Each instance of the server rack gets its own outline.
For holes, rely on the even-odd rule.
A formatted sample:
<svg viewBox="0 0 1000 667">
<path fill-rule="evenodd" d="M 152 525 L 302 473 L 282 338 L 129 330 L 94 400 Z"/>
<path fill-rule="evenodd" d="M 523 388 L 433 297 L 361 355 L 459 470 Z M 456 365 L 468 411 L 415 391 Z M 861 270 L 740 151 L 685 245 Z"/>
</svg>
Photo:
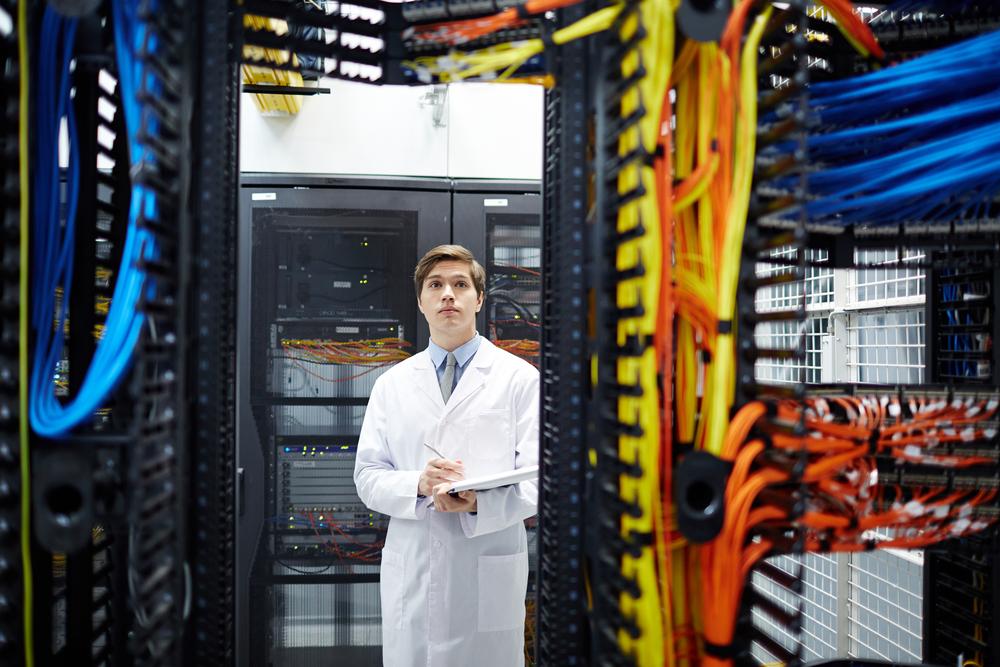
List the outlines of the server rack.
<svg viewBox="0 0 1000 667">
<path fill-rule="evenodd" d="M 354 457 L 364 409 L 374 379 L 392 363 L 426 347 L 428 333 L 412 290 L 412 269 L 419 252 L 450 239 L 448 181 L 439 179 L 408 180 L 245 176 L 240 193 L 241 272 L 238 406 L 240 479 L 237 618 L 241 665 L 262 656 L 272 664 L 379 664 L 378 558 L 388 519 L 369 513 L 359 500 L 353 485 Z M 348 363 L 339 358 L 353 342 L 379 362 Z"/>
<path fill-rule="evenodd" d="M 941 265 L 928 271 L 926 318 L 928 324 L 926 376 L 930 381 L 948 386 L 997 387 L 1000 349 L 996 344 L 1000 333 L 1000 297 L 997 293 L 997 259 L 1000 255 L 1000 241 L 994 240 L 989 250 L 965 249 L 927 253 Z M 928 549 L 925 555 L 923 626 L 924 662 L 939 664 L 954 664 L 958 661 L 985 666 L 1000 666 L 1000 651 L 993 640 L 1000 631 L 1000 538 L 994 533 L 954 541 Z M 996 484 L 996 480 L 983 480 L 984 484 Z"/>
<path fill-rule="evenodd" d="M 73 233 L 74 264 L 66 343 L 56 364 L 53 387 L 42 386 L 61 400 L 83 396 L 85 377 L 101 337 L 110 331 L 109 305 L 126 264 L 134 262 L 143 275 L 142 298 L 133 306 L 143 325 L 119 384 L 108 391 L 96 413 L 51 438 L 42 437 L 27 424 L 29 417 L 21 408 L 5 412 L 6 425 L 20 428 L 25 448 L 6 449 L 4 459 L 30 466 L 30 476 L 5 490 L 30 490 L 30 523 L 4 522 L 4 533 L 13 525 L 32 532 L 30 543 L 13 558 L 0 553 L 1 570 L 19 572 L 16 582 L 30 577 L 33 609 L 31 637 L 20 625 L 28 603 L 14 594 L 2 604 L 17 618 L 3 628 L 4 664 L 22 664 L 29 640 L 36 664 L 181 664 L 191 594 L 187 520 L 189 295 L 199 282 L 193 272 L 193 206 L 189 200 L 191 146 L 186 131 L 195 95 L 187 75 L 194 47 L 165 36 L 185 32 L 195 20 L 195 8 L 178 1 L 162 20 L 141 27 L 158 48 L 129 54 L 150 71 L 139 90 L 145 121 L 157 129 L 135 139 L 157 158 L 131 165 L 123 109 L 127 101 L 119 77 L 114 34 L 149 18 L 134 16 L 120 24 L 110 19 L 107 5 L 79 15 L 70 55 L 77 60 L 70 79 L 77 92 L 72 101 L 79 141 L 74 151 L 78 160 L 76 217 L 56 224 Z M 26 51 L 47 43 L 41 32 L 43 3 L 4 3 L 6 17 L 25 16 Z M 127 239 L 138 228 L 158 253 L 138 260 L 126 254 Z M 140 184 L 150 195 L 142 215 L 129 216 L 129 203 Z M 8 143 L 8 157 L 23 152 L 36 161 L 38 147 L 31 127 L 29 144 Z M 18 230 L 17 205 L 5 209 L 8 231 Z M 11 343 L 32 344 L 13 320 Z M 9 111 L 18 108 L 12 90 L 5 84 Z M 59 189 L 64 198 L 71 189 L 69 176 Z M 18 298 L 5 305 L 14 319 Z M 33 299 L 46 297 L 33 281 Z M 16 132 L 18 117 L 4 125 Z M 17 184 L 16 167 L 7 177 Z M 35 79 L 32 86 L 53 84 Z M 41 111 L 30 122 L 41 122 Z"/>
<path fill-rule="evenodd" d="M 541 197 L 536 182 L 455 181 L 453 200 L 453 241 L 470 249 L 483 265 L 487 274 L 486 304 L 477 317 L 477 329 L 498 346 L 520 356 L 537 367 L 541 324 L 541 260 L 542 242 Z"/>
</svg>

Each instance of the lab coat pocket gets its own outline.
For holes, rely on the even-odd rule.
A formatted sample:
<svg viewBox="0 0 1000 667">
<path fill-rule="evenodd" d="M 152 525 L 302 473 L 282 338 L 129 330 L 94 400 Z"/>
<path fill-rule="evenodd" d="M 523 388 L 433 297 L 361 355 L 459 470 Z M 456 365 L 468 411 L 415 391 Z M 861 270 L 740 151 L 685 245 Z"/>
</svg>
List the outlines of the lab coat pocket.
<svg viewBox="0 0 1000 667">
<path fill-rule="evenodd" d="M 479 589 L 478 610 L 478 632 L 504 631 L 523 628 L 525 616 L 525 602 L 528 574 L 528 558 L 526 552 L 504 556 L 480 556 L 478 562 L 478 585 Z"/>
<path fill-rule="evenodd" d="M 498 410 L 485 410 L 475 415 L 467 424 L 468 432 L 466 440 L 467 450 L 463 459 L 465 465 L 467 478 L 509 471 L 514 468 L 514 450 L 509 411 L 504 409 Z"/>
<path fill-rule="evenodd" d="M 399 629 L 403 627 L 403 602 L 405 582 L 404 576 L 405 560 L 401 554 L 383 549 L 381 555 L 380 580 L 380 596 L 383 621 L 384 626 Z"/>
</svg>

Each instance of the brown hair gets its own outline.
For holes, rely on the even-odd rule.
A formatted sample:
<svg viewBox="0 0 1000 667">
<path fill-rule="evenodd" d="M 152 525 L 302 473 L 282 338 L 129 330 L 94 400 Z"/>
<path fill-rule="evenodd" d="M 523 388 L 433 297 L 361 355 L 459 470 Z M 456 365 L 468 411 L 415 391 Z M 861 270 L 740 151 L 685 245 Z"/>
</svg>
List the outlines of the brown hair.
<svg viewBox="0 0 1000 667">
<path fill-rule="evenodd" d="M 460 245 L 449 245 L 445 244 L 431 249 L 422 257 L 415 267 L 414 282 L 417 298 L 419 299 L 422 289 L 423 283 L 435 265 L 442 261 L 463 261 L 470 263 L 470 273 L 478 295 L 483 295 L 485 291 L 486 275 L 484 268 L 476 261 L 472 253 L 466 248 Z"/>
</svg>

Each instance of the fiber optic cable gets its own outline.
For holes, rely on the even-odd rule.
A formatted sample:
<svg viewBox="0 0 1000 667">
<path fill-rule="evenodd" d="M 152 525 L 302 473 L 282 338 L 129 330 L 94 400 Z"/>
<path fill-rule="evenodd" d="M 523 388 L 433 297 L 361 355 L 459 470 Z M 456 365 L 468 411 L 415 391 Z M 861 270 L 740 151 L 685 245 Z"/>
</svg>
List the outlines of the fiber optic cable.
<svg viewBox="0 0 1000 667">
<path fill-rule="evenodd" d="M 429 81 L 434 77 L 443 82 L 464 80 L 487 75 L 492 79 L 495 74 L 499 80 L 509 79 L 527 60 L 543 52 L 546 43 L 541 39 L 533 39 L 520 42 L 507 43 L 466 53 L 454 51 L 445 56 L 419 57 L 405 64 L 417 71 L 418 75 Z M 552 44 L 561 45 L 610 28 L 621 10 L 621 4 L 615 4 L 600 9 L 572 24 L 553 33 Z"/>
<path fill-rule="evenodd" d="M 29 98 L 30 94 L 29 80 L 30 72 L 27 2 L 17 2 L 17 16 L 19 83 L 18 124 L 20 213 L 19 236 L 19 321 L 18 332 L 19 460 L 21 480 L 20 536 L 21 540 L 21 561 L 23 594 L 22 613 L 24 660 L 26 667 L 34 667 L 34 643 L 33 622 L 34 610 L 31 536 L 31 479 L 28 420 L 24 418 L 28 411 L 28 369 L 29 313 L 28 309 L 30 210 Z"/>
</svg>

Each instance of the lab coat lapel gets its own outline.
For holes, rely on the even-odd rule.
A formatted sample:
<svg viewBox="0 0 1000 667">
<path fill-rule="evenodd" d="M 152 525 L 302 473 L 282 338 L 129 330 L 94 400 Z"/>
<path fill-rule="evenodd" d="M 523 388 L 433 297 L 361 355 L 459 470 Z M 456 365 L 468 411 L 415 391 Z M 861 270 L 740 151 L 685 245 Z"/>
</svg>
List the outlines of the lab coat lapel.
<svg viewBox="0 0 1000 667">
<path fill-rule="evenodd" d="M 464 373 L 445 407 L 445 415 L 449 414 L 465 401 L 478 392 L 484 387 L 488 370 L 492 362 L 495 348 L 485 337 L 480 343 L 479 347 L 468 368 Z"/>
<path fill-rule="evenodd" d="M 421 354 L 423 357 L 419 363 L 413 365 L 413 378 L 414 382 L 423 392 L 427 394 L 435 405 L 439 406 L 443 409 L 445 407 L 442 399 L 440 385 L 429 353 L 425 350 Z"/>
</svg>

